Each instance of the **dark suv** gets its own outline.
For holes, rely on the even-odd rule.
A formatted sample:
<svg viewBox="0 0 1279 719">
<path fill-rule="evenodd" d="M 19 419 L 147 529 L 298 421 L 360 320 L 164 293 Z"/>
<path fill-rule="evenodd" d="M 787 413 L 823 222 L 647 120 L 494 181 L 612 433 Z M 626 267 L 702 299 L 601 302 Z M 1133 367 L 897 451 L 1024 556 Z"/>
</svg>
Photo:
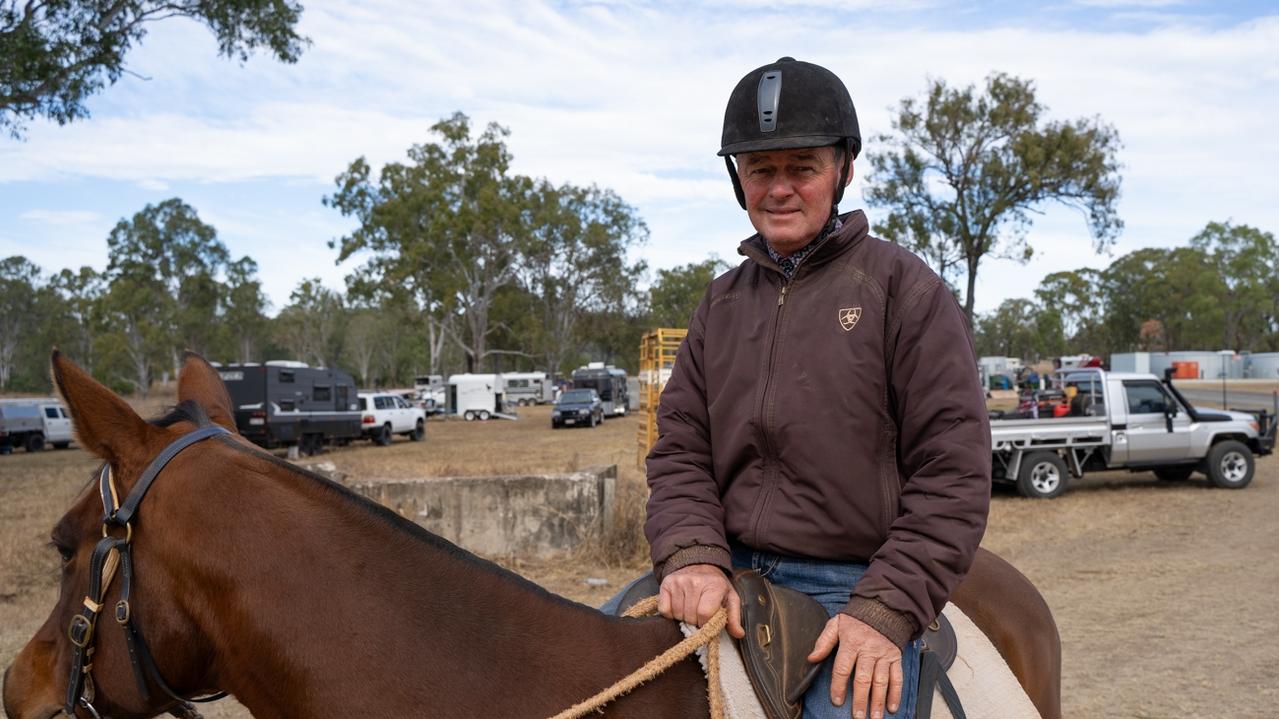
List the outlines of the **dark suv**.
<svg viewBox="0 0 1279 719">
<path fill-rule="evenodd" d="M 595 389 L 574 389 L 563 392 L 557 400 L 552 411 L 552 429 L 570 425 L 580 425 L 595 427 L 603 421 L 603 404 Z"/>
</svg>

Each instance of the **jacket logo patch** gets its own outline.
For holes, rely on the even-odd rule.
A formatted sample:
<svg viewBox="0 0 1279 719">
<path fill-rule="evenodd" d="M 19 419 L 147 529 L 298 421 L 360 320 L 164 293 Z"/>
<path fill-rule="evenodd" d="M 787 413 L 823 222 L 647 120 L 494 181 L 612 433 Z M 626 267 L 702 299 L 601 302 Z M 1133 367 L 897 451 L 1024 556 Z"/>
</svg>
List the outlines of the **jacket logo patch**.
<svg viewBox="0 0 1279 719">
<path fill-rule="evenodd" d="M 854 307 L 852 308 L 843 308 L 838 310 L 838 319 L 840 324 L 845 331 L 851 331 L 856 325 L 861 317 L 862 311 L 862 307 Z"/>
</svg>

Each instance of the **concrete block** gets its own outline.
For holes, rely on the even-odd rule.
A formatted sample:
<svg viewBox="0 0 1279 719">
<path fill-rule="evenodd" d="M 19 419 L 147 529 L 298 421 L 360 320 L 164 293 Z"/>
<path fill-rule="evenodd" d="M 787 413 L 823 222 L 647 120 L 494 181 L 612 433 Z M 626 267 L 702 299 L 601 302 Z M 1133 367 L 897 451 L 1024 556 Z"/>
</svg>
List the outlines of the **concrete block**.
<svg viewBox="0 0 1279 719">
<path fill-rule="evenodd" d="M 480 477 L 438 477 L 385 480 L 364 480 L 348 484 L 351 489 L 393 510 L 430 531 L 480 555 L 546 557 L 572 549 L 588 537 L 606 531 L 611 524 L 617 477 L 616 465 L 591 467 L 569 474 Z"/>
</svg>

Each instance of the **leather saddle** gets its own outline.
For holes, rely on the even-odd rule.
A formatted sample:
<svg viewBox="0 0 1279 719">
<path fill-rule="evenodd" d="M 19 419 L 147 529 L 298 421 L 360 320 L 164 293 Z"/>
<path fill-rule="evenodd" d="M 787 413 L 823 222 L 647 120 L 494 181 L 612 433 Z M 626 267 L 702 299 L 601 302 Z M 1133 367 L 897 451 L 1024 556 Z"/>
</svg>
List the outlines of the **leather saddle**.
<svg viewBox="0 0 1279 719">
<path fill-rule="evenodd" d="M 733 584 L 742 602 L 742 622 L 747 636 L 736 643 L 754 691 L 769 719 L 799 719 L 802 714 L 804 694 L 820 672 L 822 664 L 809 664 L 807 657 L 829 618 L 825 609 L 814 599 L 797 591 L 774 585 L 753 570 L 738 570 L 733 577 Z M 941 614 L 922 636 L 920 691 L 916 712 L 917 719 L 929 718 L 934 688 L 941 691 L 955 719 L 965 719 L 958 698 L 945 673 L 957 655 L 956 636 L 948 621 Z M 617 610 L 618 615 L 638 602 L 659 592 L 661 586 L 650 573 L 632 584 L 621 597 Z"/>
</svg>

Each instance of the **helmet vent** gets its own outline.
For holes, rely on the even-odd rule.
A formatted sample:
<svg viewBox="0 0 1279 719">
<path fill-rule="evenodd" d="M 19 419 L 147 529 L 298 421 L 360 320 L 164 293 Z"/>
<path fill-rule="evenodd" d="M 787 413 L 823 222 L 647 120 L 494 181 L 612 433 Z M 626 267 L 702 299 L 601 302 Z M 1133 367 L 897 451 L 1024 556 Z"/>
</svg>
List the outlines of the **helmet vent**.
<svg viewBox="0 0 1279 719">
<path fill-rule="evenodd" d="M 761 132 L 771 132 L 776 130 L 781 83 L 781 70 L 774 70 L 761 75 L 757 95 L 759 126 Z"/>
</svg>

